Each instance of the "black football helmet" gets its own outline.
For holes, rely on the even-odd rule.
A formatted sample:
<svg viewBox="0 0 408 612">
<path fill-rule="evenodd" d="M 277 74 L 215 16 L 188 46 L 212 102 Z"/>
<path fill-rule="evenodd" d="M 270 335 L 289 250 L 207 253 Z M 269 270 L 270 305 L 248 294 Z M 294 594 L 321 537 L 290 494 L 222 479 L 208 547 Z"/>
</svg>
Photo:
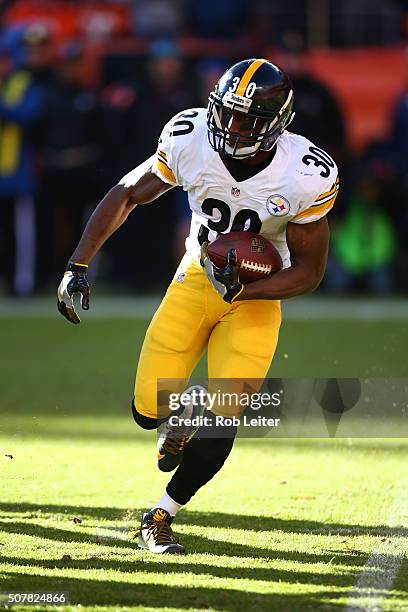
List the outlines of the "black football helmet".
<svg viewBox="0 0 408 612">
<path fill-rule="evenodd" d="M 289 78 L 279 67 L 264 59 L 248 59 L 235 64 L 225 72 L 210 95 L 207 116 L 208 137 L 211 147 L 224 155 L 239 159 L 254 156 L 259 150 L 270 151 L 279 137 L 293 119 L 293 89 Z M 239 117 L 246 119 L 244 132 L 238 132 L 229 130 L 235 113 L 240 113 Z"/>
</svg>

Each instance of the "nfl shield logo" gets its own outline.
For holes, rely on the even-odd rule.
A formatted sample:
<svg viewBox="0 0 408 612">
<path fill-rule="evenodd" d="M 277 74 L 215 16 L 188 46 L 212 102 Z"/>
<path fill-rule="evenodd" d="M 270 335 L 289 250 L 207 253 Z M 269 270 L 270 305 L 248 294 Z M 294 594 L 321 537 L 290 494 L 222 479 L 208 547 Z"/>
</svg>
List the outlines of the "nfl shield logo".
<svg viewBox="0 0 408 612">
<path fill-rule="evenodd" d="M 259 253 L 263 253 L 265 250 L 265 243 L 262 237 L 253 237 L 255 238 L 251 238 L 251 252 Z"/>
<path fill-rule="evenodd" d="M 232 187 L 231 190 L 231 195 L 235 197 L 239 197 L 240 195 L 240 189 L 235 187 Z"/>
<path fill-rule="evenodd" d="M 267 209 L 270 214 L 274 216 L 284 216 L 288 214 L 290 210 L 290 203 L 282 196 L 278 194 L 274 194 L 269 197 L 266 204 Z"/>
</svg>

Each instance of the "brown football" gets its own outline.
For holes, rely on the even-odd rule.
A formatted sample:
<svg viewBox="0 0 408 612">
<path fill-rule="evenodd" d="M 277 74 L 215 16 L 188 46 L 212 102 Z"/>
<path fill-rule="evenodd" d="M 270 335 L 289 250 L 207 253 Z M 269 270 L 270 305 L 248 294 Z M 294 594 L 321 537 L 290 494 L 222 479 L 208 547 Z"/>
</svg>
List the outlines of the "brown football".
<svg viewBox="0 0 408 612">
<path fill-rule="evenodd" d="M 239 278 L 243 283 L 247 283 L 267 277 L 278 271 L 282 268 L 282 261 L 278 252 L 271 242 L 262 236 L 252 232 L 240 231 L 222 234 L 214 241 L 208 245 L 208 255 L 212 263 L 216 266 L 221 268 L 227 266 L 227 255 L 230 249 L 235 248 L 237 255 L 237 260 L 239 271 Z"/>
</svg>

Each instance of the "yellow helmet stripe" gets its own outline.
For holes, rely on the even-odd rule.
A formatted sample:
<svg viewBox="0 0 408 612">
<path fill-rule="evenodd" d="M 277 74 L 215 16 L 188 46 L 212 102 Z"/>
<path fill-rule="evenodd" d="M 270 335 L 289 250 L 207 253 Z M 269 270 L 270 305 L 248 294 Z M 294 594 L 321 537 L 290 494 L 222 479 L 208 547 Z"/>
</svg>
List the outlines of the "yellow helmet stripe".
<svg viewBox="0 0 408 612">
<path fill-rule="evenodd" d="M 256 59 L 250 64 L 242 76 L 235 93 L 238 95 L 244 96 L 248 85 L 252 78 L 255 73 L 258 69 L 266 60 L 264 59 Z"/>
</svg>

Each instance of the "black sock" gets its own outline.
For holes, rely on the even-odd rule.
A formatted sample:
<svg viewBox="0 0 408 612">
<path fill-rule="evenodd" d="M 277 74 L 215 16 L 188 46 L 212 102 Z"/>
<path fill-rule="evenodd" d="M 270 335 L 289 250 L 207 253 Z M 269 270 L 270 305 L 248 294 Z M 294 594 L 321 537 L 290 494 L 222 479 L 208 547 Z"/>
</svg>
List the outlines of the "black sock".
<svg viewBox="0 0 408 612">
<path fill-rule="evenodd" d="M 200 488 L 213 478 L 222 467 L 232 448 L 237 430 L 235 426 L 219 426 L 215 428 L 213 424 L 214 416 L 210 411 L 206 411 L 205 415 L 211 418 L 211 425 L 201 427 L 185 448 L 182 461 L 166 488 L 168 495 L 179 504 L 186 504 L 196 492 Z"/>
</svg>

